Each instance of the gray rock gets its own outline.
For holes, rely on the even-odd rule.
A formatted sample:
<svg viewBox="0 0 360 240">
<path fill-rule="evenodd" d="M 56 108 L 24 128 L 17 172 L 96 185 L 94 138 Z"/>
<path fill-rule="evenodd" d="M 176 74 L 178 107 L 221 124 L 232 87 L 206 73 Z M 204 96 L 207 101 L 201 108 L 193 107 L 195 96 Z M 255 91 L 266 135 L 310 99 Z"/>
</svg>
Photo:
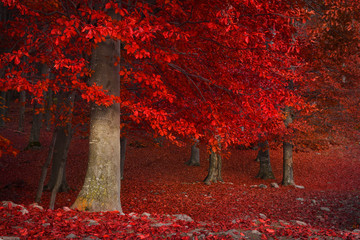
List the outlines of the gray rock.
<svg viewBox="0 0 360 240">
<path fill-rule="evenodd" d="M 67 234 L 66 239 L 72 239 L 77 238 L 79 237 L 72 233 L 68 235 Z"/>
<path fill-rule="evenodd" d="M 265 220 L 267 219 L 267 216 L 264 214 L 261 213 L 259 214 L 260 218 L 261 218 Z"/>
<path fill-rule="evenodd" d="M 252 230 L 251 233 L 254 234 L 258 235 L 262 235 L 262 233 L 256 230 Z"/>
<path fill-rule="evenodd" d="M 91 220 L 93 219 L 89 220 L 88 221 L 88 225 L 87 223 L 88 226 L 101 225 L 95 220 Z"/>
<path fill-rule="evenodd" d="M 23 215 L 30 213 L 29 212 L 26 208 L 20 205 L 22 208 L 20 211 Z"/>
<path fill-rule="evenodd" d="M 307 223 L 300 221 L 297 220 L 294 222 L 301 226 L 307 226 Z"/>
<path fill-rule="evenodd" d="M 33 208 L 38 208 L 40 210 L 44 210 L 42 206 L 41 206 L 36 203 L 31 203 L 33 204 L 28 205 Z"/>
<path fill-rule="evenodd" d="M 151 227 L 157 227 L 168 226 L 172 224 L 172 222 L 167 222 L 169 223 L 158 223 L 150 224 Z"/>
<path fill-rule="evenodd" d="M 16 207 L 19 205 L 17 204 L 16 204 L 10 201 L 3 201 L 2 203 L 3 207 L 7 207 L 8 208 L 12 207 Z"/>
<path fill-rule="evenodd" d="M 269 185 L 274 188 L 279 188 L 279 185 L 276 183 L 274 182 Z"/>
<path fill-rule="evenodd" d="M 20 238 L 19 237 L 5 236 L 0 236 L 0 240 L 20 240 Z"/>
<path fill-rule="evenodd" d="M 330 208 L 324 207 L 319 208 L 323 211 L 325 211 L 330 212 L 332 210 L 328 209 Z"/>
<path fill-rule="evenodd" d="M 151 214 L 146 212 L 142 213 L 142 216 L 144 216 L 148 218 L 152 215 Z"/>
<path fill-rule="evenodd" d="M 188 222 L 193 222 L 194 220 L 189 216 L 185 214 L 175 214 L 172 216 L 176 217 L 177 220 L 182 220 Z"/>
<path fill-rule="evenodd" d="M 305 189 L 305 187 L 300 185 L 295 185 L 295 188 L 301 189 Z"/>
<path fill-rule="evenodd" d="M 289 223 L 283 220 L 279 220 L 279 224 L 280 223 L 284 225 L 289 225 Z"/>
<path fill-rule="evenodd" d="M 304 199 L 302 198 L 296 198 L 297 201 L 304 201 Z"/>
<path fill-rule="evenodd" d="M 251 185 L 250 188 L 257 188 L 259 186 L 255 185 Z"/>
<path fill-rule="evenodd" d="M 268 187 L 264 184 L 261 184 L 257 187 L 266 189 Z"/>
</svg>

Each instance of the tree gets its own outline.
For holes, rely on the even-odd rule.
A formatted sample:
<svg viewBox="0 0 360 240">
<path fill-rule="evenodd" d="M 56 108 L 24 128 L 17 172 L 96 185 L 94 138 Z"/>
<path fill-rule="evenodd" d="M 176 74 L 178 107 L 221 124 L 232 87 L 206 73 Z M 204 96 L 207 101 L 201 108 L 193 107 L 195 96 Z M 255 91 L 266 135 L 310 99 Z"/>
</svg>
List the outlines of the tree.
<svg viewBox="0 0 360 240">
<path fill-rule="evenodd" d="M 91 112 L 89 156 L 88 167 L 84 185 L 72 207 L 80 210 L 99 211 L 116 210 L 122 212 L 120 200 L 120 182 L 121 177 L 120 168 L 120 105 L 116 103 L 108 107 L 93 105 Z M 120 86 L 119 65 L 115 66 L 117 59 L 120 55 L 120 43 L 112 39 L 107 39 L 99 44 L 92 52 L 91 66 L 94 71 L 90 81 L 102 87 L 114 96 L 119 96 L 120 92 Z"/>
</svg>

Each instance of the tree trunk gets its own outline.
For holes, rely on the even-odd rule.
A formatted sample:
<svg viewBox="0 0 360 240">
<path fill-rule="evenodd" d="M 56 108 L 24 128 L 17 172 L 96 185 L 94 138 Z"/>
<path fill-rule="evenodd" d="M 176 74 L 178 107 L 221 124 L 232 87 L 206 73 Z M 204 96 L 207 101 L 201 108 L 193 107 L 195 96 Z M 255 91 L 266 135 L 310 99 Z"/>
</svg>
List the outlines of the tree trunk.
<svg viewBox="0 0 360 240">
<path fill-rule="evenodd" d="M 126 152 L 127 139 L 125 136 L 120 138 L 121 150 L 121 179 L 123 179 L 124 175 L 124 167 Z"/>
<path fill-rule="evenodd" d="M 41 148 L 40 139 L 40 134 L 42 117 L 42 113 L 38 112 L 41 107 L 42 106 L 38 103 L 36 102 L 34 103 L 33 118 L 32 126 L 31 130 L 29 142 L 25 150 L 32 149 L 39 149 Z"/>
<path fill-rule="evenodd" d="M 50 131 L 51 123 L 51 108 L 53 104 L 52 97 L 53 97 L 53 93 L 51 89 L 49 89 L 47 93 L 46 101 L 45 106 L 45 121 L 46 131 Z"/>
<path fill-rule="evenodd" d="M 26 93 L 25 91 L 21 91 L 20 94 L 20 105 L 19 116 L 19 120 L 18 131 L 23 132 L 24 130 L 25 111 L 26 103 Z"/>
<path fill-rule="evenodd" d="M 75 202 L 72 207 L 80 210 L 99 211 L 117 211 L 122 212 L 120 198 L 121 171 L 120 170 L 120 105 L 117 103 L 109 107 L 99 106 L 93 104 L 91 111 L 90 133 L 89 140 L 89 159 L 87 171 L 84 184 Z M 91 82 L 103 87 L 103 89 L 108 90 L 110 94 L 119 96 L 120 90 L 120 86 L 119 65 L 115 66 L 116 59 L 120 54 L 120 42 L 108 39 L 103 42 L 99 43 L 97 48 L 93 50 L 91 62 L 91 66 L 94 71 L 91 77 Z"/>
<path fill-rule="evenodd" d="M 38 188 L 35 199 L 35 202 L 38 203 L 40 202 L 44 187 L 44 184 L 47 173 L 48 168 L 53 157 L 54 150 L 57 137 L 57 129 L 55 129 L 53 134 L 52 141 L 51 146 L 50 144 L 48 156 L 42 168 L 42 170 L 41 174 Z"/>
<path fill-rule="evenodd" d="M 293 154 L 292 150 L 293 148 L 292 144 L 284 140 L 283 145 L 283 174 L 282 185 L 286 186 L 291 185 L 295 185 L 293 174 Z M 290 107 L 286 106 L 285 109 L 286 118 L 284 122 L 284 123 L 287 128 L 292 122 L 291 110 Z"/>
<path fill-rule="evenodd" d="M 200 166 L 200 151 L 198 145 L 198 141 L 197 141 L 192 145 L 191 150 L 191 155 L 189 161 L 186 162 L 186 165 L 193 166 Z"/>
<path fill-rule="evenodd" d="M 6 110 L 7 106 L 6 105 L 6 97 L 7 93 L 6 91 L 2 91 L 0 95 L 0 127 L 4 127 L 5 126 Z"/>
<path fill-rule="evenodd" d="M 272 171 L 270 160 L 269 150 L 269 146 L 268 141 L 264 141 L 266 142 L 260 142 L 259 145 L 259 151 L 258 156 L 260 163 L 260 167 L 259 172 L 256 177 L 259 178 L 266 180 L 264 179 L 275 179 L 274 175 Z"/>
<path fill-rule="evenodd" d="M 67 141 L 71 142 L 72 135 L 68 133 L 71 131 L 71 125 L 70 127 L 66 126 L 59 126 L 55 128 L 57 132 L 57 137 L 55 143 L 54 151 L 53 155 L 51 172 L 50 179 L 48 183 L 44 188 L 47 190 L 53 190 L 54 187 L 56 183 L 56 179 L 58 178 L 58 174 L 61 164 L 62 160 L 64 156 L 64 152 L 67 152 L 66 145 Z M 68 184 L 66 180 L 66 167 L 64 166 L 63 170 L 62 181 L 60 186 L 59 189 L 60 192 L 65 192 L 69 190 L 69 188 Z"/>
<path fill-rule="evenodd" d="M 293 159 L 292 154 L 293 156 L 292 149 L 293 148 L 292 144 L 289 143 L 285 141 L 283 143 L 283 174 L 282 185 L 286 186 L 291 185 L 295 185 L 295 184 L 293 176 Z"/>
<path fill-rule="evenodd" d="M 64 171 L 65 173 L 65 166 L 67 158 L 69 148 L 73 132 L 71 128 L 67 135 L 69 135 L 66 139 L 63 155 L 61 159 L 60 164 L 58 171 L 56 180 L 55 181 L 55 185 L 53 189 L 51 195 L 49 208 L 53 210 L 54 208 L 56 196 L 59 191 L 60 188 L 63 183 L 63 179 L 65 176 Z"/>
<path fill-rule="evenodd" d="M 209 159 L 209 165 L 208 174 L 204 181 L 205 184 L 210 185 L 212 181 L 213 182 L 215 183 L 218 181 L 223 182 L 223 180 L 221 174 L 222 161 L 221 156 L 219 153 L 216 153 L 211 150 L 211 153 Z"/>
</svg>

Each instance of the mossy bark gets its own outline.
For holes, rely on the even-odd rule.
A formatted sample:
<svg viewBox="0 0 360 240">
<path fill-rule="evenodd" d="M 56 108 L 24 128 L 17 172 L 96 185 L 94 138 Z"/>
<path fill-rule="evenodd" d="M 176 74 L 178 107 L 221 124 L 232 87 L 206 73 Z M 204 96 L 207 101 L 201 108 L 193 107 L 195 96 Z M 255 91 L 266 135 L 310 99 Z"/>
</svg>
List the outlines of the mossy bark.
<svg viewBox="0 0 360 240">
<path fill-rule="evenodd" d="M 120 163 L 120 104 L 114 104 L 109 107 L 100 106 L 93 104 L 91 111 L 90 133 L 89 140 L 89 159 L 87 171 L 84 184 L 75 202 L 72 207 L 80 210 L 97 211 L 117 211 L 122 212 L 120 200 L 120 186 L 121 182 Z M 91 66 L 94 71 L 91 77 L 91 82 L 101 86 L 111 94 L 119 96 L 120 90 L 120 78 L 119 73 L 120 67 L 114 65 L 117 57 L 120 56 L 120 42 L 108 39 L 103 42 L 99 43 L 97 47 L 93 50 L 91 62 Z"/>
</svg>

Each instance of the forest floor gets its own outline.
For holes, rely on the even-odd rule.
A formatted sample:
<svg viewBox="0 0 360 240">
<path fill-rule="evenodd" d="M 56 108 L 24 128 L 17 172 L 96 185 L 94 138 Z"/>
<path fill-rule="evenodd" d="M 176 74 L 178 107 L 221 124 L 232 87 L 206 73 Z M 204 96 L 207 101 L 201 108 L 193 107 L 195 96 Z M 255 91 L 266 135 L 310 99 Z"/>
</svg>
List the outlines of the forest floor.
<svg viewBox="0 0 360 240">
<path fill-rule="evenodd" d="M 228 157 L 224 159 L 222 173 L 224 182 L 206 185 L 201 181 L 206 177 L 208 165 L 206 148 L 201 146 L 201 166 L 196 167 L 184 165 L 190 155 L 190 146 L 179 147 L 165 141 L 161 147 L 148 139 L 137 137 L 130 137 L 127 148 L 124 177 L 121 188 L 121 199 L 124 216 L 116 212 L 98 213 L 88 213 L 68 209 L 75 200 L 84 180 L 88 154 L 88 140 L 75 135 L 72 141 L 67 162 L 67 180 L 72 190 L 57 195 L 54 211 L 48 210 L 50 193 L 44 192 L 40 205 L 31 205 L 34 201 L 42 166 L 46 159 L 52 134 L 43 130 L 41 136 L 42 149 L 24 151 L 30 135 L 16 131 L 16 122 L 9 122 L 6 127 L 0 129 L 0 134 L 11 140 L 16 148 L 20 150 L 17 156 L 2 156 L 0 160 L 0 236 L 12 236 L 16 239 L 118 239 L 126 238 L 131 239 L 263 239 L 360 239 L 360 143 L 345 142 L 341 145 L 332 146 L 326 150 L 294 153 L 294 176 L 296 184 L 305 188 L 286 187 L 281 186 L 282 170 L 282 149 L 272 149 L 270 153 L 272 166 L 276 179 L 272 180 L 260 180 L 255 177 L 258 171 L 259 163 L 254 161 L 256 154 L 255 150 L 232 149 Z M 272 182 L 279 183 L 280 189 L 269 186 Z M 30 133 L 30 124 L 27 124 L 25 133 Z M 263 183 L 267 188 L 258 187 Z"/>
</svg>

